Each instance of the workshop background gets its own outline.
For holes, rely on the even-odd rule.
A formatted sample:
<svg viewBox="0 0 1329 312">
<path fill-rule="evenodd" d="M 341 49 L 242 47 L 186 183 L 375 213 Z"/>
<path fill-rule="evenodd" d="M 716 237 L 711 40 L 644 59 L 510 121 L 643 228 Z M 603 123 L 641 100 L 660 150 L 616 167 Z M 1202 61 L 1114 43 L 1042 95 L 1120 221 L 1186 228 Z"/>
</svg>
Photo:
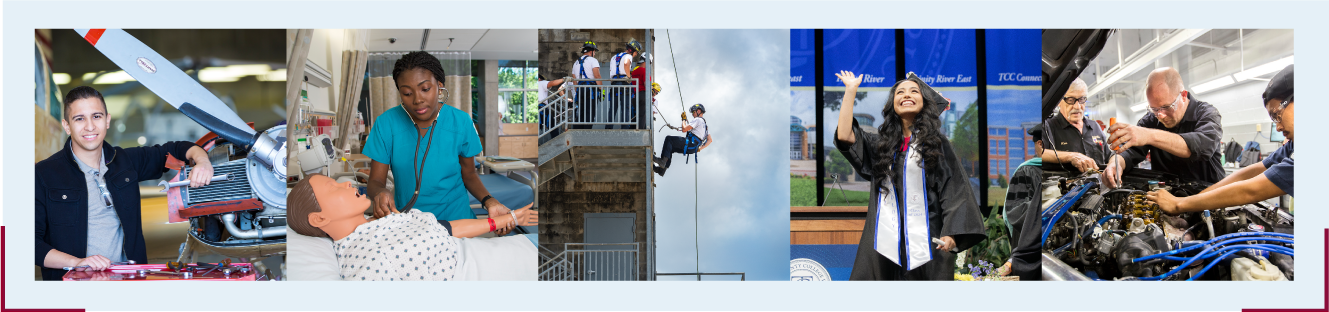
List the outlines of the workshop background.
<svg viewBox="0 0 1329 312">
<path fill-rule="evenodd" d="M 1223 143 L 1236 142 L 1244 147 L 1249 141 L 1257 144 L 1262 157 L 1278 149 L 1281 139 L 1259 98 L 1271 77 L 1294 60 L 1293 29 L 1118 29 L 1108 37 L 1105 47 L 1080 76 L 1089 86 L 1085 117 L 1105 123 L 1112 117 L 1133 123 L 1148 114 L 1145 93 L 1147 74 L 1156 68 L 1172 67 L 1178 70 L 1187 89 L 1199 100 L 1212 104 L 1222 115 Z M 1051 110 L 1042 112 L 1044 117 L 1050 114 Z"/>
</svg>

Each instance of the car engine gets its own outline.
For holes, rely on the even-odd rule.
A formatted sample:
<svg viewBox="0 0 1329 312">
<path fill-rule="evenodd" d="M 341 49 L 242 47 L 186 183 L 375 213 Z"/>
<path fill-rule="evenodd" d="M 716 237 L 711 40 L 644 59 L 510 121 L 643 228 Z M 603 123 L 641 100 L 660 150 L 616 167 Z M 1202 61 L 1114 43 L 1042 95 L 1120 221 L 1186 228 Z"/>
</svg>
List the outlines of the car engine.
<svg viewBox="0 0 1329 312">
<path fill-rule="evenodd" d="M 1145 197 L 1146 192 L 1163 189 L 1178 197 L 1195 195 L 1207 187 L 1207 183 L 1181 181 L 1168 174 L 1135 168 L 1122 177 L 1123 186 L 1110 190 L 1102 185 L 1099 172 L 1092 172 L 1076 176 L 1064 171 L 1048 170 L 1044 172 L 1042 214 L 1043 263 L 1045 279 L 1060 280 L 1291 280 L 1293 276 L 1293 216 L 1286 211 L 1257 203 L 1201 212 L 1167 215 Z"/>
</svg>

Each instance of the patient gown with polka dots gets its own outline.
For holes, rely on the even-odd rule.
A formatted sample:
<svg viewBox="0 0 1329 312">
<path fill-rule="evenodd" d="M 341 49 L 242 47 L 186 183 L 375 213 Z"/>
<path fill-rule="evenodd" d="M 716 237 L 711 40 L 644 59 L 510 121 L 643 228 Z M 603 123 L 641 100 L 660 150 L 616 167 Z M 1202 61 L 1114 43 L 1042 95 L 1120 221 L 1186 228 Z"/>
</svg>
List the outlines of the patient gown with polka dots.
<svg viewBox="0 0 1329 312">
<path fill-rule="evenodd" d="M 438 223 L 433 214 L 412 209 L 409 213 L 394 214 L 358 226 L 352 234 L 334 242 L 342 279 L 350 281 L 385 281 L 416 280 L 443 281 L 453 280 L 461 266 L 460 251 L 460 240 L 452 236 L 445 227 Z"/>
</svg>

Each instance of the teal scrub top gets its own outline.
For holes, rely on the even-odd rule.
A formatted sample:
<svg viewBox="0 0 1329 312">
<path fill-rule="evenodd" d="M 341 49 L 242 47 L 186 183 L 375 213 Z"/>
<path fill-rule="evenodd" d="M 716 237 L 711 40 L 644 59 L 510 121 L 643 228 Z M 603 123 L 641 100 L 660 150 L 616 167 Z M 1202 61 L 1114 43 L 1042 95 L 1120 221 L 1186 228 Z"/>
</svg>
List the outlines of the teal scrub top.
<svg viewBox="0 0 1329 312">
<path fill-rule="evenodd" d="M 429 142 L 429 133 L 421 137 L 406 110 L 400 106 L 388 110 L 376 118 L 363 148 L 363 154 L 375 161 L 389 165 L 394 178 L 394 199 L 398 209 L 409 202 L 415 189 L 417 164 L 424 155 L 428 143 L 428 157 L 423 162 L 423 174 L 418 198 L 412 209 L 433 213 L 437 219 L 450 221 L 476 218 L 469 205 L 469 197 L 462 179 L 459 157 L 474 157 L 483 150 L 472 121 L 464 111 L 443 104 L 436 127 L 428 130 L 433 133 L 432 143 Z M 420 146 L 419 157 L 413 156 L 417 142 Z"/>
</svg>

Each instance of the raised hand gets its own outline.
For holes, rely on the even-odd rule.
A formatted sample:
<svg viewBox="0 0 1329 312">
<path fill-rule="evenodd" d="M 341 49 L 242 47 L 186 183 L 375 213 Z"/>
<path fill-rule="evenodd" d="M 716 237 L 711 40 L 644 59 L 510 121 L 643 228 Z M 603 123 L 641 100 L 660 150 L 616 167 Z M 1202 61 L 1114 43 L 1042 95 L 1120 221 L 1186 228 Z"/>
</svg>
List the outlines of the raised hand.
<svg viewBox="0 0 1329 312">
<path fill-rule="evenodd" d="M 843 70 L 836 74 L 836 76 L 845 85 L 846 89 L 846 93 L 856 93 L 857 87 L 861 84 L 863 76 L 862 74 L 855 76 L 852 72 Z"/>
</svg>

